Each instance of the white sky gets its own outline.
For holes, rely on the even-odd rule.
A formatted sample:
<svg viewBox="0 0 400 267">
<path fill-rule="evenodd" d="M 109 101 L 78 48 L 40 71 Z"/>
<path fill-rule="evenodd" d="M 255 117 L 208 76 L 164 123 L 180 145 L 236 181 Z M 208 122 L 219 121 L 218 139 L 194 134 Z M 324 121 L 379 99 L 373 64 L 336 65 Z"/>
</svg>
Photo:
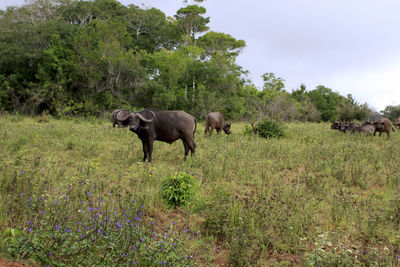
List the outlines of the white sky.
<svg viewBox="0 0 400 267">
<path fill-rule="evenodd" d="M 208 10 L 206 16 L 210 17 L 210 30 L 231 34 L 235 39 L 244 39 L 247 45 L 238 58 L 238 64 L 250 72 L 249 77 L 257 87 L 262 88 L 262 73 L 271 72 L 285 80 L 286 90 L 290 92 L 303 82 L 310 91 L 318 85 L 324 85 L 345 96 L 350 93 L 360 103 L 367 103 L 378 111 L 382 110 L 388 105 L 400 105 L 400 0 L 394 0 L 269 0 L 207 0 L 201 4 Z M 123 5 L 134 4 L 145 8 L 155 7 L 161 10 L 168 16 L 173 16 L 184 4 L 182 0 L 119 0 Z M 0 10 L 7 6 L 24 4 L 25 0 L 0 0 Z M 195 3 L 189 0 L 189 4 Z"/>
</svg>

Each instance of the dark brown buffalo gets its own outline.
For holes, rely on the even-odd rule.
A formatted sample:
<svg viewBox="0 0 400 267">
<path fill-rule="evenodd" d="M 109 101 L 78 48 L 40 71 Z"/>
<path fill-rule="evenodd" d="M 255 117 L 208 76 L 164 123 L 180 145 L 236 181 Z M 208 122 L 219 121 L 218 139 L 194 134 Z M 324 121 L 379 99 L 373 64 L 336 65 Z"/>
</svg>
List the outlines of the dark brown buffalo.
<svg viewBox="0 0 400 267">
<path fill-rule="evenodd" d="M 341 122 L 339 121 L 334 121 L 331 125 L 331 129 L 334 130 L 340 130 L 341 128 Z"/>
<path fill-rule="evenodd" d="M 120 120 L 126 117 L 130 112 L 130 111 L 123 109 L 117 109 L 112 112 L 111 119 L 112 124 L 113 122 L 113 126 L 114 128 L 117 123 L 118 127 L 128 127 L 128 122 L 126 121 Z"/>
<path fill-rule="evenodd" d="M 346 133 L 346 131 L 350 131 L 354 128 L 356 127 L 360 127 L 360 125 L 355 123 L 349 122 L 342 122 L 341 124 L 340 131 L 344 133 Z"/>
<path fill-rule="evenodd" d="M 400 128 L 400 117 L 396 119 L 394 123 L 394 127 L 395 125 L 399 130 Z"/>
<path fill-rule="evenodd" d="M 375 136 L 376 132 L 379 132 L 379 136 L 381 136 L 382 133 L 385 132 L 387 133 L 387 137 L 389 140 L 390 136 L 390 132 L 391 128 L 394 132 L 395 131 L 390 120 L 386 118 L 382 118 L 372 124 L 374 124 L 375 127 L 374 136 Z"/>
<path fill-rule="evenodd" d="M 170 144 L 179 139 L 183 141 L 185 152 L 184 160 L 186 158 L 190 150 L 192 155 L 194 154 L 196 145 L 194 141 L 194 134 L 197 126 L 197 122 L 195 117 L 183 111 L 159 111 L 146 109 L 142 111 L 129 113 L 126 117 L 122 118 L 122 121 L 127 121 L 130 130 L 138 135 L 142 142 L 144 155 L 143 160 L 145 162 L 147 157 L 149 162 L 151 162 L 153 150 L 153 145 L 155 140 L 165 142 Z"/>
<path fill-rule="evenodd" d="M 205 122 L 205 134 L 209 133 L 210 137 L 215 128 L 216 129 L 218 135 L 223 130 L 227 135 L 231 134 L 230 127 L 231 129 L 231 124 L 225 122 L 223 114 L 220 112 L 212 112 L 207 114 Z"/>
<path fill-rule="evenodd" d="M 361 133 L 361 132 L 367 135 L 371 135 L 373 134 L 375 130 L 375 126 L 369 121 L 365 121 L 361 126 L 356 126 L 351 129 L 350 133 L 352 134 L 357 133 Z"/>
</svg>

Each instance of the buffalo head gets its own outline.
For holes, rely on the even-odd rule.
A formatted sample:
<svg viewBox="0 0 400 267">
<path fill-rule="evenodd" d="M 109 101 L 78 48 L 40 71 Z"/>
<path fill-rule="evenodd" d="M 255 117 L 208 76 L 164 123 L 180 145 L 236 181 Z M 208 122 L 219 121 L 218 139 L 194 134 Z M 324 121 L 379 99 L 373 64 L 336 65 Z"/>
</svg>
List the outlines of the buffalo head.
<svg viewBox="0 0 400 267">
<path fill-rule="evenodd" d="M 156 116 L 153 111 L 149 111 L 152 113 L 153 117 L 152 119 L 146 119 L 144 116 L 137 112 L 132 112 L 120 120 L 130 123 L 129 124 L 129 130 L 134 131 L 132 132 L 137 132 L 141 129 L 148 129 L 147 123 L 152 123 L 154 119 Z"/>
<path fill-rule="evenodd" d="M 231 130 L 230 132 L 231 127 L 231 123 L 226 123 L 223 128 L 223 130 L 227 135 L 231 134 Z"/>
<path fill-rule="evenodd" d="M 376 127 L 375 128 L 378 132 L 382 130 L 384 130 L 385 126 L 385 122 L 383 120 L 379 120 L 377 121 L 376 121 L 372 124 Z"/>
<path fill-rule="evenodd" d="M 334 121 L 331 126 L 331 129 L 336 130 L 340 130 L 341 126 L 342 123 L 339 121 Z"/>
</svg>

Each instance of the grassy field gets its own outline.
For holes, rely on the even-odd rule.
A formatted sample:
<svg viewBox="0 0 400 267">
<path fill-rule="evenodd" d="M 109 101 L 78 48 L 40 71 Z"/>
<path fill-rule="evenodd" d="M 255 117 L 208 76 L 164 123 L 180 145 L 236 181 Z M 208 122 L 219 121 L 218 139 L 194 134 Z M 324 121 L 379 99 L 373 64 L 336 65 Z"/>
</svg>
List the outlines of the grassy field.
<svg viewBox="0 0 400 267">
<path fill-rule="evenodd" d="M 152 164 L 144 163 L 140 140 L 127 129 L 113 128 L 108 120 L 78 118 L 58 120 L 46 117 L 1 116 L 0 121 L 0 230 L 3 237 L 1 248 L 3 256 L 17 259 L 30 258 L 44 265 L 63 261 L 62 257 L 38 250 L 44 246 L 39 234 L 30 239 L 32 233 L 58 222 L 61 214 L 76 220 L 74 213 L 75 204 L 71 204 L 59 213 L 55 212 L 56 205 L 68 196 L 77 200 L 79 195 L 89 203 L 97 196 L 107 195 L 109 203 L 136 200 L 140 205 L 135 207 L 135 212 L 139 212 L 144 236 L 162 232 L 165 227 L 173 227 L 181 247 L 158 256 L 161 262 L 142 261 L 146 265 L 159 265 L 164 258 L 187 257 L 189 261 L 180 261 L 179 265 L 220 266 L 269 266 L 273 265 L 334 266 L 398 266 L 400 262 L 400 145 L 400 133 L 392 133 L 391 139 L 344 134 L 331 130 L 328 123 L 290 123 L 285 125 L 286 137 L 282 139 L 266 139 L 242 134 L 246 123 L 233 123 L 232 134 L 208 137 L 203 134 L 203 125 L 199 123 L 195 138 L 197 145 L 196 155 L 183 162 L 183 146 L 180 140 L 171 145 L 155 142 Z M 175 209 L 168 208 L 161 199 L 159 189 L 163 179 L 178 172 L 184 172 L 193 176 L 199 184 L 191 204 Z M 107 253 L 103 258 L 118 262 L 110 251 L 121 251 L 120 265 L 134 265 L 133 261 L 124 262 L 127 251 L 121 248 L 109 249 L 110 243 L 106 243 Z M 24 254 L 23 239 L 38 245 L 38 249 Z M 122 211 L 127 216 L 122 206 L 108 204 L 102 210 Z M 74 254 L 62 252 L 70 258 L 66 265 L 73 263 Z M 38 224 L 31 228 L 30 221 L 33 216 Z M 119 233 L 114 240 L 120 240 L 123 234 Z M 54 241 L 53 250 L 61 245 Z M 151 257 L 143 249 L 142 256 Z M 91 264 L 82 259 L 79 264 Z M 93 253 L 102 258 L 99 250 Z M 157 246 L 149 239 L 149 246 Z M 124 238 L 129 238 L 133 233 L 127 233 Z M 66 218 L 63 225 L 68 225 Z"/>
</svg>

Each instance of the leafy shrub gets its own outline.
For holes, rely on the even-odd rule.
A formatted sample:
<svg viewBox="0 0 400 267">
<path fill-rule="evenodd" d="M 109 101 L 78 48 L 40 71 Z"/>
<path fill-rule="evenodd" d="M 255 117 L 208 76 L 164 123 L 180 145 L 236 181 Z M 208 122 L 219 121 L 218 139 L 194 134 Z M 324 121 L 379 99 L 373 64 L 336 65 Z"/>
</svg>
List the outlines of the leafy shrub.
<svg viewBox="0 0 400 267">
<path fill-rule="evenodd" d="M 160 189 L 161 196 L 165 203 L 170 207 L 177 207 L 182 206 L 188 204 L 192 200 L 196 190 L 195 191 L 196 186 L 196 182 L 193 176 L 189 175 L 184 172 L 180 172 L 166 178 L 163 182 Z"/>
<path fill-rule="evenodd" d="M 248 135 L 252 133 L 256 133 L 261 136 L 265 138 L 280 138 L 284 137 L 285 133 L 283 126 L 282 126 L 277 122 L 276 121 L 269 118 L 265 118 L 264 120 L 258 123 L 254 126 L 252 124 L 252 128 L 248 127 L 247 125 L 243 132 L 244 135 Z"/>
</svg>

